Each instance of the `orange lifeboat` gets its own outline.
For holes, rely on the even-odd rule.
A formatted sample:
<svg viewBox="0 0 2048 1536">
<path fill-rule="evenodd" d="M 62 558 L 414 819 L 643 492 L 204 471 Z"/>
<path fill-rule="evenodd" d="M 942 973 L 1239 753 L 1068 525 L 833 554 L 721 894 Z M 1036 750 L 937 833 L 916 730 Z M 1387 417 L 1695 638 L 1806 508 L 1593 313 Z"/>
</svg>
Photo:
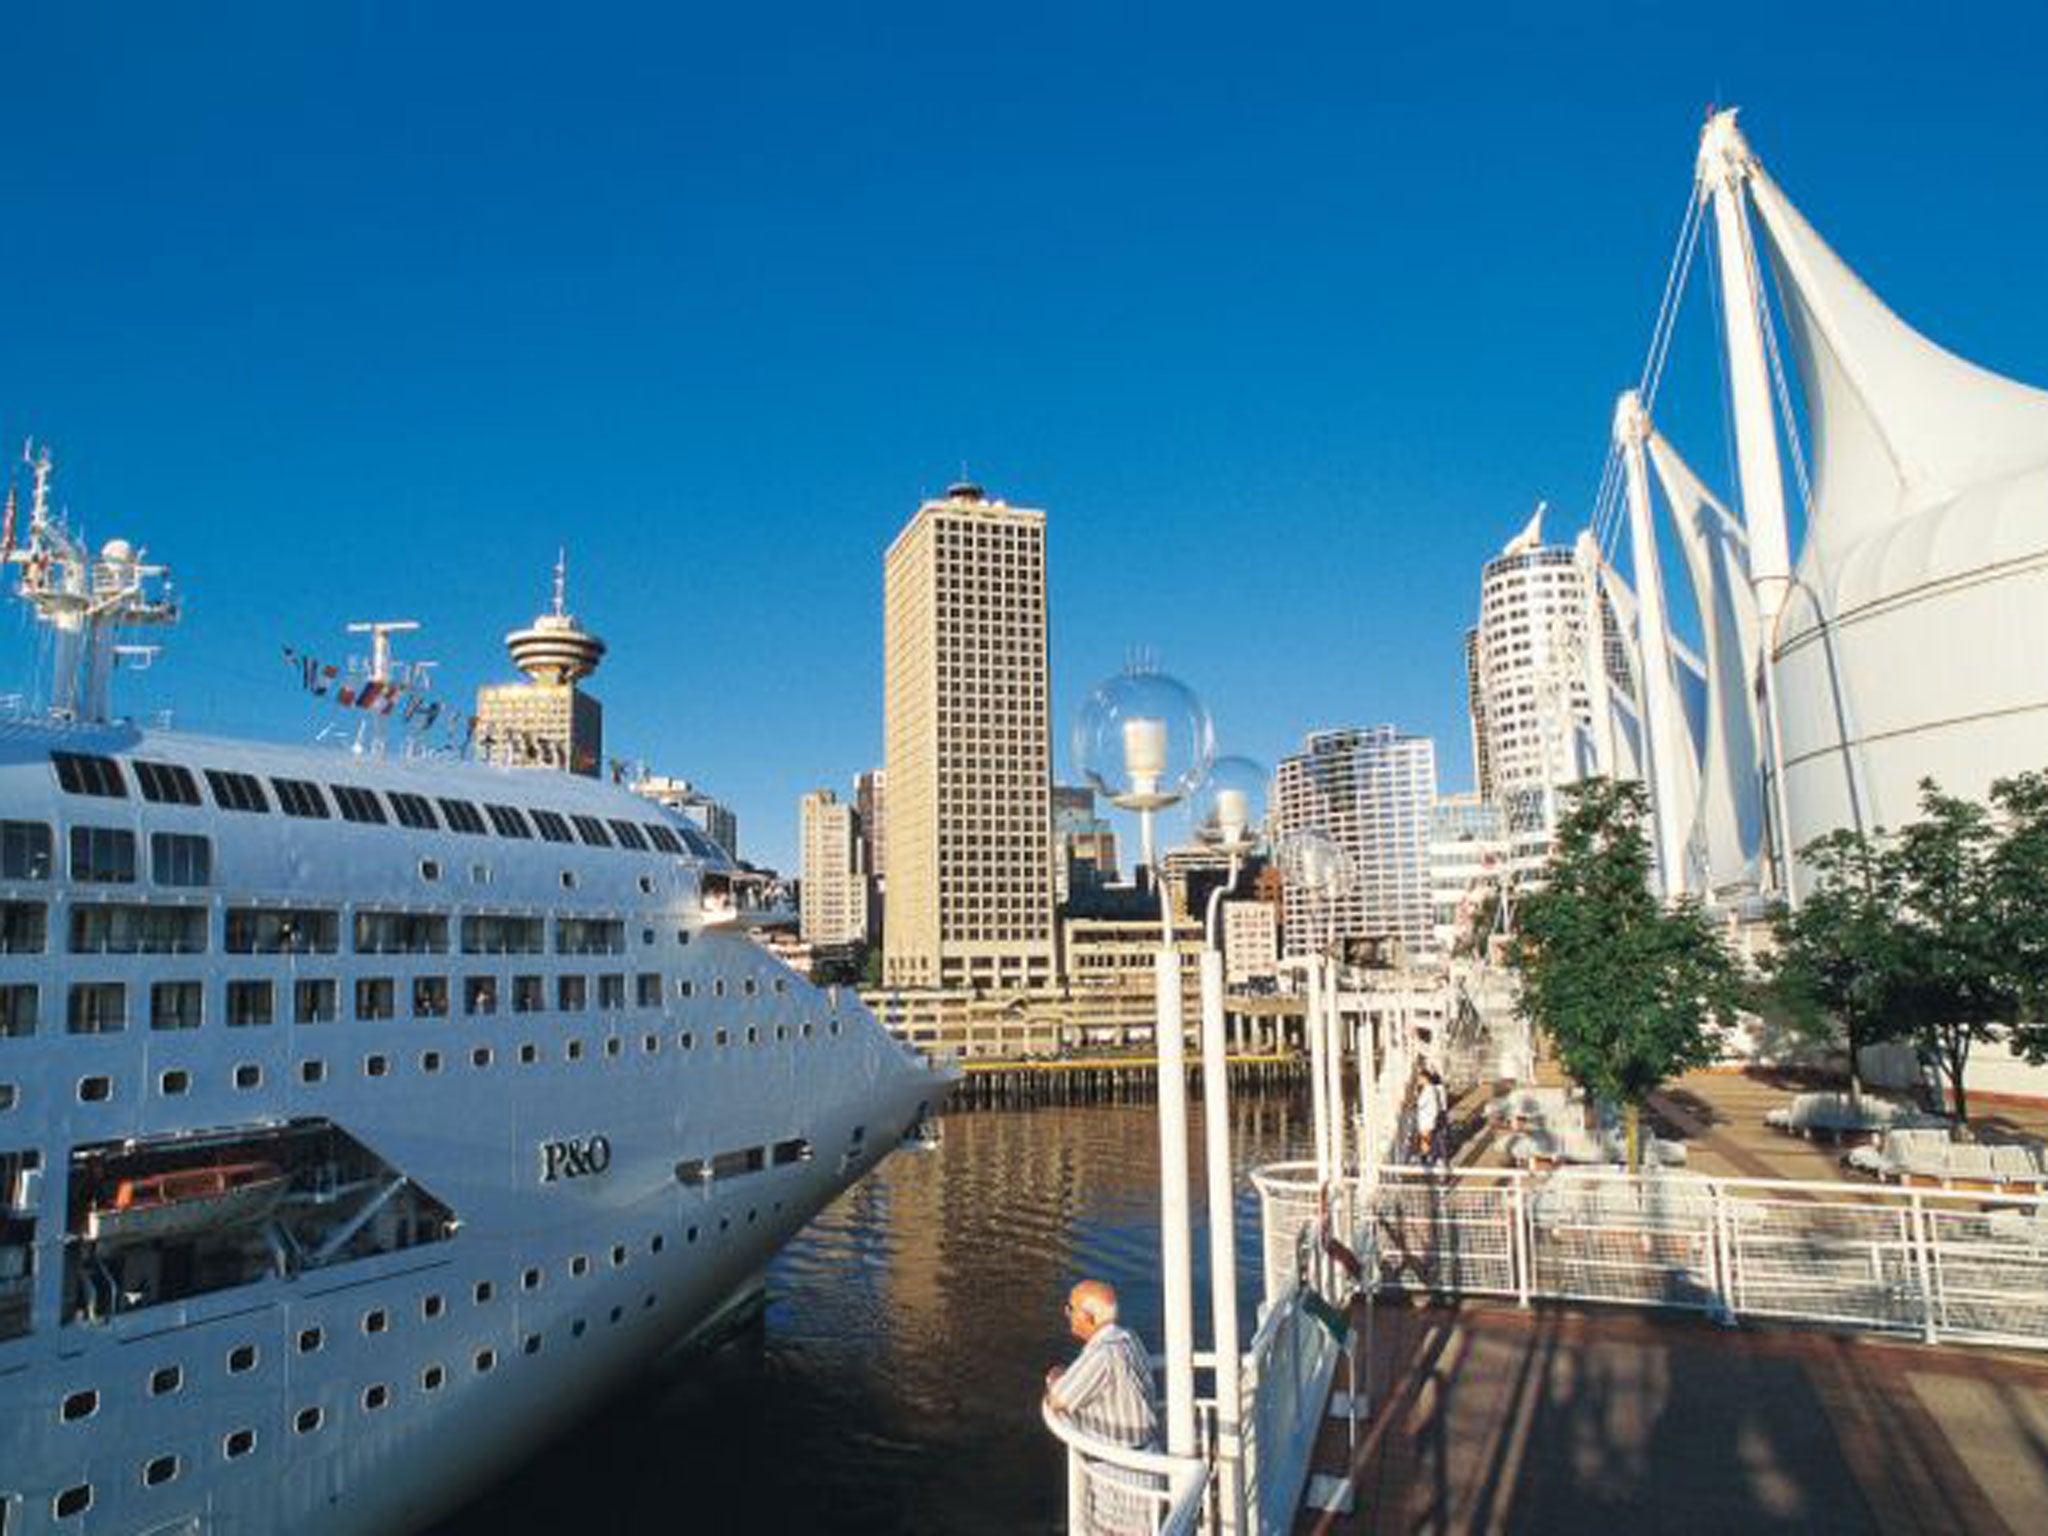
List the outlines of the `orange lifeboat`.
<svg viewBox="0 0 2048 1536">
<path fill-rule="evenodd" d="M 276 1163 L 253 1161 L 168 1170 L 116 1181 L 111 1201 L 96 1202 L 88 1212 L 86 1236 L 98 1242 L 131 1242 L 172 1238 L 260 1221 L 274 1211 L 289 1182 Z"/>
</svg>

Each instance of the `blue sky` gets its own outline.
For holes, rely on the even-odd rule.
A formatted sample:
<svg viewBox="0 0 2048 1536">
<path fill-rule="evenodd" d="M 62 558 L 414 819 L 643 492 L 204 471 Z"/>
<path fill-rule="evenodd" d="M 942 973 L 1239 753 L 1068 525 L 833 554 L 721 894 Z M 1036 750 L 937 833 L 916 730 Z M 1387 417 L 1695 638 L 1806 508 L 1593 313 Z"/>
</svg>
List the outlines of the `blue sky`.
<svg viewBox="0 0 2048 1536">
<path fill-rule="evenodd" d="M 53 441 L 65 500 L 93 537 L 137 537 L 178 568 L 190 613 L 165 662 L 124 695 L 136 710 L 173 702 L 188 726 L 302 738 L 322 723 L 276 658 L 281 644 L 342 656 L 347 619 L 415 616 L 451 698 L 509 674 L 498 637 L 541 608 L 557 543 L 571 546 L 571 604 L 614 648 L 599 678 L 613 750 L 693 778 L 736 805 L 747 854 L 788 862 L 798 794 L 880 760 L 880 554 L 919 499 L 967 468 L 996 494 L 1049 511 L 1057 732 L 1091 684 L 1144 645 L 1209 699 L 1226 746 L 1271 761 L 1311 728 L 1388 720 L 1436 735 L 1447 788 L 1468 779 L 1459 652 L 1481 561 L 1547 496 L 1567 534 L 1591 502 L 1614 395 L 1638 370 L 1708 103 L 1740 102 L 1752 143 L 1816 225 L 1905 317 L 1986 366 L 2048 383 L 2048 140 L 2039 6 L 1394 7 L 527 6 L 17 7 L 0 119 L 0 435 Z M 1695 286 L 1661 420 L 1711 482 L 1728 484 L 1706 293 Z M 16 626 L 0 688 L 32 683 L 33 645 Z"/>
</svg>

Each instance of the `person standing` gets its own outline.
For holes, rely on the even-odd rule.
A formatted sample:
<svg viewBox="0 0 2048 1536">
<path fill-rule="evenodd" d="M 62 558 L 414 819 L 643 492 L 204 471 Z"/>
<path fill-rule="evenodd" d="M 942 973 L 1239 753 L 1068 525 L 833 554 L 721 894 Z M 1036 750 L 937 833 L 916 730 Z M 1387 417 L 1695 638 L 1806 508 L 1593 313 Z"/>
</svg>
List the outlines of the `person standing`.
<svg viewBox="0 0 2048 1536">
<path fill-rule="evenodd" d="M 1151 1362 L 1138 1338 L 1118 1324 L 1118 1297 L 1109 1283 L 1086 1279 L 1073 1287 L 1065 1309 L 1069 1330 L 1084 1345 L 1070 1366 L 1053 1366 L 1046 1375 L 1046 1403 L 1087 1436 L 1123 1447 L 1150 1452 L 1159 1451 L 1159 1426 Z M 1159 1480 L 1145 1473 L 1093 1463 L 1088 1474 L 1088 1531 L 1103 1534 L 1152 1530 L 1150 1500 L 1137 1490 L 1157 1489 Z"/>
<path fill-rule="evenodd" d="M 1426 1068 L 1418 1066 L 1418 1078 L 1415 1085 L 1414 1100 L 1415 1160 L 1426 1166 L 1436 1161 L 1443 1109 L 1443 1104 L 1437 1093 L 1433 1074 Z"/>
</svg>

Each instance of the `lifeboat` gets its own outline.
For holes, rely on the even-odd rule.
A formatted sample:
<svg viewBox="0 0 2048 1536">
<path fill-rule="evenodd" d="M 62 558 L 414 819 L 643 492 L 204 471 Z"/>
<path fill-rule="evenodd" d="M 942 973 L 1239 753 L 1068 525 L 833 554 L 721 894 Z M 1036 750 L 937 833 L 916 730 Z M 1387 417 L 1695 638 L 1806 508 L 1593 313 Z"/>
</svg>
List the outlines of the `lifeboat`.
<svg viewBox="0 0 2048 1536">
<path fill-rule="evenodd" d="M 87 1214 L 86 1236 L 96 1242 L 123 1243 L 174 1238 L 262 1221 L 277 1207 L 286 1190 L 288 1178 L 275 1163 L 256 1161 L 170 1170 L 116 1181 L 111 1201 L 95 1202 Z"/>
</svg>

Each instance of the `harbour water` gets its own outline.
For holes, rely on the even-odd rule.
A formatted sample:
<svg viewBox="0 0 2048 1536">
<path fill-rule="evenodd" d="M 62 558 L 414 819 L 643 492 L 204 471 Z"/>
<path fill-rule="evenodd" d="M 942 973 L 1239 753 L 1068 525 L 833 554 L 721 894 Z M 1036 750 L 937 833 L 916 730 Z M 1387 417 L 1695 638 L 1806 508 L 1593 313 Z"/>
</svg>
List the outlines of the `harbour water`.
<svg viewBox="0 0 2048 1536">
<path fill-rule="evenodd" d="M 438 1536 L 483 1536 L 511 1529 L 592 1532 L 740 1532 L 1009 1533 L 1058 1531 L 1064 1519 L 1061 1452 L 1040 1424 L 1038 1402 L 1046 1366 L 1073 1353 L 1060 1311 L 1066 1288 L 1083 1275 L 1109 1278 L 1124 1299 L 1125 1320 L 1159 1348 L 1156 1116 L 1149 1103 L 979 1111 L 947 1117 L 938 1149 L 900 1153 L 820 1216 L 773 1264 L 762 1323 L 709 1358 L 662 1368 L 442 1528 Z M 1308 1138 L 1306 1096 L 1274 1091 L 1235 1105 L 1241 1287 L 1247 1326 L 1258 1294 L 1256 1203 L 1242 1175 L 1259 1164 L 1301 1155 Z M 1201 1157 L 1194 1146 L 1198 1310 L 1207 1306 Z"/>
</svg>

